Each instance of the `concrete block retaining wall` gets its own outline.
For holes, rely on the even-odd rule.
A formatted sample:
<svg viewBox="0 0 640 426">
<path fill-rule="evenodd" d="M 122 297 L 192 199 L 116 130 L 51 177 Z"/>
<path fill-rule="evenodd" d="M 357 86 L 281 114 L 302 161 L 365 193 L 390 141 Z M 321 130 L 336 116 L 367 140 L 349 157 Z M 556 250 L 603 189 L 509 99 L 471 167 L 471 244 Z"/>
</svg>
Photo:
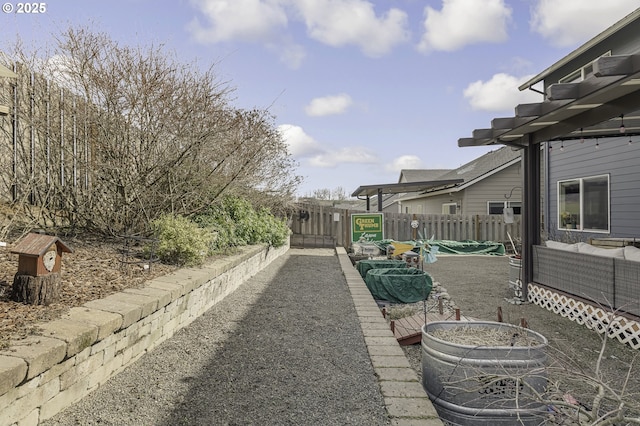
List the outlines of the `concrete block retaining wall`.
<svg viewBox="0 0 640 426">
<path fill-rule="evenodd" d="M 128 289 L 70 310 L 64 317 L 41 325 L 39 334 L 17 342 L 7 349 L 0 351 L 0 426 L 21 426 L 34 425 L 53 416 L 79 400 L 136 361 L 146 352 L 173 336 L 176 331 L 188 325 L 244 282 L 289 249 L 288 245 L 278 248 L 268 248 L 260 246 L 245 247 L 237 254 L 202 267 L 182 269 L 168 275 L 149 281 L 144 288 Z"/>
</svg>

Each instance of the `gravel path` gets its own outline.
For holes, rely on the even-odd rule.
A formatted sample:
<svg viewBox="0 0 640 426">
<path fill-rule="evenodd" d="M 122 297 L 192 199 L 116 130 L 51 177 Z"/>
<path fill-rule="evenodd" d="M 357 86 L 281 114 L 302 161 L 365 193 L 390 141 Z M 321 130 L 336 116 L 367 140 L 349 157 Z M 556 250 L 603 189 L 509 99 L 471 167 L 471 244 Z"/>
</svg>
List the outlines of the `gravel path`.
<svg viewBox="0 0 640 426">
<path fill-rule="evenodd" d="M 378 383 L 372 368 L 354 307 L 334 251 L 327 249 L 292 249 L 187 327 L 81 401 L 43 424 L 48 426 L 61 425 L 312 425 L 389 425 Z"/>
</svg>

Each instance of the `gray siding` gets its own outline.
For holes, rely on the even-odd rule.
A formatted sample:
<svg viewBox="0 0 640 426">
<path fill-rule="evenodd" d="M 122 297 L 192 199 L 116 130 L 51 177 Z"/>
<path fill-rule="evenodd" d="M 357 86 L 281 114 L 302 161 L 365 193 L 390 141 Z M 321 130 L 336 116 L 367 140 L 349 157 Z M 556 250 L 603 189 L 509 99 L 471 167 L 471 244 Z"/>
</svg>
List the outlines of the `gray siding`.
<svg viewBox="0 0 640 426">
<path fill-rule="evenodd" d="M 487 215 L 487 201 L 507 201 L 505 197 L 510 195 L 509 201 L 520 202 L 522 198 L 522 186 L 521 163 L 519 162 L 481 180 L 465 189 L 455 192 L 432 195 L 402 201 L 402 212 L 420 214 L 442 214 L 442 204 L 451 203 L 456 203 L 460 205 L 460 210 L 456 213 L 465 215 L 474 214 Z"/>
<path fill-rule="evenodd" d="M 446 194 L 430 197 L 424 197 L 407 200 L 402 200 L 402 213 L 429 214 L 442 214 L 442 204 L 460 202 L 461 193 L 455 192 L 450 195 Z"/>
<path fill-rule="evenodd" d="M 640 222 L 637 215 L 640 210 L 640 137 L 623 136 L 614 138 L 603 138 L 598 141 L 599 149 L 595 149 L 596 141 L 592 139 L 587 139 L 582 143 L 578 140 L 564 141 L 564 150 L 560 150 L 560 142 L 553 142 L 549 157 L 549 217 L 546 221 L 550 231 L 557 230 L 557 182 L 561 180 L 609 174 L 610 184 L 610 233 L 593 235 L 576 231 L 561 231 L 573 233 L 575 239 L 587 240 L 589 236 L 601 237 L 605 236 L 618 237 L 640 237 Z M 631 138 L 632 144 L 628 143 Z"/>
<path fill-rule="evenodd" d="M 522 199 L 522 186 L 521 163 L 519 162 L 499 172 L 485 178 L 475 184 L 468 187 L 465 191 L 462 208 L 462 214 L 487 214 L 487 203 L 490 201 L 500 202 L 509 201 L 515 201 L 520 202 Z M 510 199 L 505 198 L 510 196 Z"/>
</svg>

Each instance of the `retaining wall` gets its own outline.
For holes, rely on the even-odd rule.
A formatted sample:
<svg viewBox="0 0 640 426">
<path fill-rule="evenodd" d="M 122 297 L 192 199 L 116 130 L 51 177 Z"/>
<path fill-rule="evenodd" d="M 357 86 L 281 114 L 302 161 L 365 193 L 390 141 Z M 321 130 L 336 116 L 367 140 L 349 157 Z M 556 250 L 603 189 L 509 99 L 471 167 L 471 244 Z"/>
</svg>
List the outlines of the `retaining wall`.
<svg viewBox="0 0 640 426">
<path fill-rule="evenodd" d="M 246 247 L 236 254 L 202 267 L 182 269 L 171 274 L 151 280 L 142 288 L 126 290 L 72 309 L 64 317 L 41 325 L 40 333 L 16 342 L 7 349 L 0 351 L 0 426 L 23 426 L 34 425 L 53 416 L 84 397 L 158 345 L 173 336 L 175 332 L 189 324 L 248 279 L 288 250 L 287 245 L 279 248 L 269 248 L 261 246 Z"/>
</svg>

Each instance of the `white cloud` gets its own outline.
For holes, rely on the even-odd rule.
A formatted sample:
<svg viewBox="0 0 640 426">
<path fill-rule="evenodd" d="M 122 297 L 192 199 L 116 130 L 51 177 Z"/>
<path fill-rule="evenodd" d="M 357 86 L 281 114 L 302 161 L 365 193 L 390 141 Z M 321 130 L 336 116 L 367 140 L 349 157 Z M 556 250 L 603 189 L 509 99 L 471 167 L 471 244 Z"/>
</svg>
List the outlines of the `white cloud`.
<svg viewBox="0 0 640 426">
<path fill-rule="evenodd" d="M 353 103 L 351 97 L 347 94 L 342 93 L 337 95 L 327 96 L 313 99 L 305 108 L 305 112 L 310 116 L 322 116 L 340 114 L 344 113 Z"/>
<path fill-rule="evenodd" d="M 294 157 L 298 159 L 306 158 L 310 167 L 325 168 L 334 168 L 341 164 L 377 164 L 379 161 L 375 154 L 367 148 L 363 147 L 344 147 L 337 150 L 330 148 L 326 148 L 321 145 L 310 136 L 299 126 L 288 124 L 278 125 L 278 129 L 281 133 L 285 142 L 289 148 L 289 153 Z"/>
<path fill-rule="evenodd" d="M 324 168 L 333 168 L 341 164 L 347 163 L 358 164 L 377 164 L 378 160 L 375 154 L 365 147 L 344 147 L 338 150 L 327 151 L 321 154 L 315 156 L 310 159 L 310 165 L 315 167 Z"/>
<path fill-rule="evenodd" d="M 191 0 L 192 4 L 205 16 L 207 22 L 203 24 L 196 18 L 187 27 L 197 41 L 204 43 L 213 43 L 231 40 L 256 41 L 262 41 L 274 34 L 276 29 L 288 26 L 288 18 L 279 0 Z"/>
<path fill-rule="evenodd" d="M 551 44 L 560 47 L 566 47 L 581 43 L 586 41 L 607 28 L 634 10 L 638 7 L 638 0 L 619 0 L 597 1 L 573 0 L 538 0 L 537 4 L 532 11 L 531 29 L 549 40 Z"/>
<path fill-rule="evenodd" d="M 288 124 L 284 124 L 277 127 L 289 148 L 289 153 L 296 158 L 300 158 L 309 157 L 324 152 L 323 148 L 310 136 L 300 127 L 298 126 Z"/>
<path fill-rule="evenodd" d="M 306 25 L 309 36 L 325 44 L 336 47 L 348 45 L 354 45 L 359 47 L 365 55 L 372 57 L 379 57 L 389 52 L 396 45 L 409 41 L 408 18 L 405 12 L 395 8 L 391 8 L 380 17 L 376 16 L 373 3 L 363 0 L 296 0 L 291 2 L 301 15 Z"/>
<path fill-rule="evenodd" d="M 529 103 L 542 102 L 542 95 L 528 90 L 522 91 L 518 91 L 518 87 L 533 76 L 526 76 L 518 78 L 504 73 L 495 74 L 489 81 L 477 81 L 469 85 L 464 91 L 464 96 L 468 101 L 473 110 L 494 111 L 508 111 L 513 110 L 514 106 L 523 103 Z"/>
<path fill-rule="evenodd" d="M 283 40 L 278 43 L 271 43 L 267 44 L 267 48 L 271 51 L 277 54 L 281 62 L 291 69 L 297 69 L 301 66 L 302 62 L 306 56 L 306 52 L 304 47 L 289 40 Z"/>
<path fill-rule="evenodd" d="M 422 160 L 418 157 L 414 155 L 404 155 L 394 159 L 391 163 L 386 164 L 384 167 L 386 171 L 395 173 L 399 173 L 405 169 L 420 169 L 424 168 Z"/>
<path fill-rule="evenodd" d="M 505 4 L 504 0 L 443 0 L 443 6 L 441 12 L 429 7 L 425 7 L 425 19 L 424 24 L 425 32 L 418 46 L 418 50 L 425 53 L 433 50 L 454 51 L 462 48 L 467 45 L 488 42 L 495 43 L 507 41 L 507 25 L 511 18 L 511 9 Z"/>
</svg>

